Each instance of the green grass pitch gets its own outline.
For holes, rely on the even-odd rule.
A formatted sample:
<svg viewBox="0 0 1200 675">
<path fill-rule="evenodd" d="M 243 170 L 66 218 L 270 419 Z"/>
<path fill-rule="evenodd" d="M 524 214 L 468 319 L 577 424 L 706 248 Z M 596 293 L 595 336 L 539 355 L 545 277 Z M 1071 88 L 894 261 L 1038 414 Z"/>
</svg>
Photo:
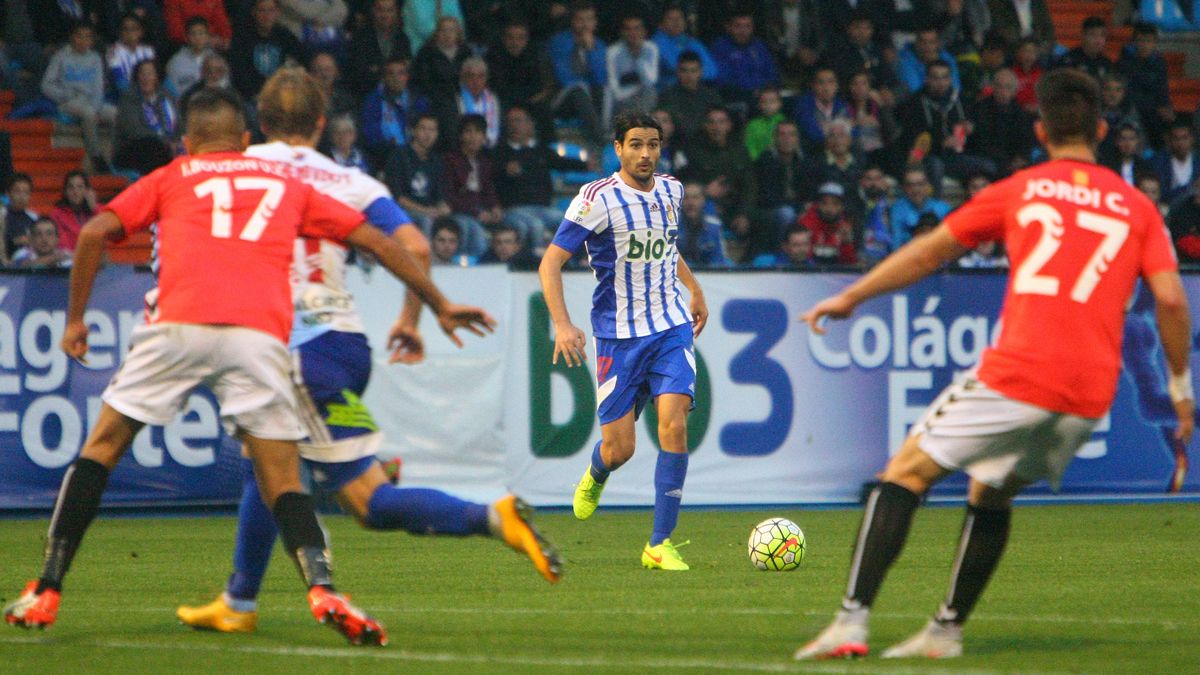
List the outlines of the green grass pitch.
<svg viewBox="0 0 1200 675">
<path fill-rule="evenodd" d="M 489 539 L 432 538 L 362 530 L 346 517 L 325 518 L 333 538 L 339 587 L 388 625 L 392 645 L 382 649 L 349 647 L 333 632 L 311 621 L 294 568 L 278 549 L 261 598 L 258 632 L 247 636 L 194 632 L 175 623 L 173 608 L 180 602 L 207 602 L 221 587 L 228 573 L 233 518 L 104 518 L 92 528 L 68 580 L 58 624 L 42 633 L 0 625 L 0 667 L 6 672 L 113 673 L 201 672 L 629 672 L 667 669 L 696 672 L 929 672 L 978 673 L 1048 672 L 1195 672 L 1200 665 L 1200 579 L 1196 569 L 1200 538 L 1200 507 L 1181 504 L 1018 506 L 1009 550 L 966 631 L 966 657 L 944 662 L 865 660 L 808 664 L 791 662 L 792 651 L 827 623 L 844 586 L 850 549 L 859 521 L 859 510 L 684 511 L 677 534 L 692 543 L 681 551 L 693 569 L 686 573 L 648 572 L 639 567 L 639 555 L 652 519 L 647 511 L 601 512 L 584 524 L 564 512 L 540 513 L 538 521 L 569 559 L 564 581 L 554 587 L 544 582 L 523 559 Z M 920 510 L 910 540 L 875 605 L 871 642 L 874 654 L 923 625 L 945 591 L 962 515 L 957 507 Z M 753 524 L 776 514 L 795 520 L 808 536 L 808 555 L 799 570 L 782 573 L 756 571 L 748 561 L 745 542 Z M 0 520 L 0 595 L 10 600 L 38 568 L 45 520 Z"/>
</svg>

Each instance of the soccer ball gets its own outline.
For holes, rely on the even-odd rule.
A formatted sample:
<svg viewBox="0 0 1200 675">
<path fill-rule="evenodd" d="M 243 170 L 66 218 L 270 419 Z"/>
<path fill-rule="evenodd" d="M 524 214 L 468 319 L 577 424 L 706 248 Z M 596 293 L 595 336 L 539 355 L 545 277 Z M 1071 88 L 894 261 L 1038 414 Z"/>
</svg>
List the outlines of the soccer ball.
<svg viewBox="0 0 1200 675">
<path fill-rule="evenodd" d="M 748 544 L 749 557 L 752 563 L 757 569 L 767 571 L 786 571 L 794 569 L 799 566 L 805 554 L 806 544 L 804 533 L 794 522 L 783 518 L 771 518 L 756 525 L 751 531 Z"/>
</svg>

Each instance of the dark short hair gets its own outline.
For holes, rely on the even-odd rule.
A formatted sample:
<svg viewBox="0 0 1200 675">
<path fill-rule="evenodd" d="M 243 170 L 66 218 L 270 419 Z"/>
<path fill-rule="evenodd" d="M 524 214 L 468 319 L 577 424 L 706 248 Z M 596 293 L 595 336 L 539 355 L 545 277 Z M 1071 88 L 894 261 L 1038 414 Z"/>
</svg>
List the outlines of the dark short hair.
<svg viewBox="0 0 1200 675">
<path fill-rule="evenodd" d="M 482 133 L 486 134 L 487 130 L 487 122 L 485 116 L 478 114 L 466 114 L 460 120 L 458 126 L 458 134 L 460 137 L 466 129 L 473 127 Z"/>
<path fill-rule="evenodd" d="M 202 16 L 192 16 L 185 21 L 185 31 L 190 30 L 193 26 L 200 25 L 204 26 L 207 30 L 210 27 L 209 22 Z"/>
<path fill-rule="evenodd" d="M 873 18 L 870 13 L 862 9 L 856 9 L 851 12 L 847 21 L 847 25 L 858 22 L 867 22 L 874 26 Z"/>
<path fill-rule="evenodd" d="M 70 26 L 68 35 L 72 36 L 81 30 L 89 30 L 94 32 L 95 28 L 90 21 L 81 19 L 73 22 Z"/>
<path fill-rule="evenodd" d="M 437 115 L 432 113 L 424 113 L 413 116 L 408 119 L 408 128 L 416 128 L 421 121 L 428 119 L 433 120 L 437 124 L 439 120 Z M 440 131 L 440 124 L 439 126 L 439 133 Z"/>
<path fill-rule="evenodd" d="M 1185 116 L 1177 116 L 1177 117 L 1170 125 L 1169 130 L 1173 131 L 1177 129 L 1182 129 L 1186 130 L 1194 136 L 1195 134 L 1189 119 Z"/>
<path fill-rule="evenodd" d="M 682 52 L 677 59 L 677 63 L 690 62 L 701 63 L 702 59 L 696 51 L 689 49 Z"/>
<path fill-rule="evenodd" d="M 1060 145 L 1071 141 L 1082 142 L 1092 146 L 1095 142 L 1095 135 L 1101 116 L 1102 101 L 1099 83 L 1088 74 L 1072 69 L 1057 69 L 1042 76 L 1036 86 L 1036 93 L 1043 125 L 1050 143 Z"/>
<path fill-rule="evenodd" d="M 935 67 L 942 67 L 953 73 L 953 70 L 949 62 L 941 58 L 938 58 L 927 64 L 926 68 L 926 72 L 931 69 Z"/>
<path fill-rule="evenodd" d="M 431 231 L 431 237 L 444 230 L 448 230 L 461 239 L 462 229 L 458 222 L 451 216 L 440 216 L 434 220 Z"/>
<path fill-rule="evenodd" d="M 660 123 L 651 115 L 643 111 L 628 111 L 617 114 L 613 120 L 613 140 L 618 143 L 623 143 L 626 135 L 629 130 L 637 128 L 652 128 L 657 130 L 661 141 L 663 133 Z"/>
<path fill-rule="evenodd" d="M 1082 21 L 1082 30 L 1086 32 L 1087 31 L 1099 28 L 1107 28 L 1107 24 L 1105 20 L 1098 16 L 1089 16 Z"/>
<path fill-rule="evenodd" d="M 411 59 L 405 54 L 397 52 L 388 57 L 383 64 L 383 70 L 385 70 L 387 66 L 392 64 L 401 63 L 407 66 L 411 65 Z"/>
<path fill-rule="evenodd" d="M 492 241 L 495 242 L 495 236 L 501 233 L 513 233 L 517 238 L 518 242 L 520 242 L 520 231 L 515 226 L 508 223 L 501 223 L 491 229 L 492 237 Z"/>
<path fill-rule="evenodd" d="M 1143 21 L 1134 23 L 1132 36 L 1136 38 L 1143 35 L 1149 35 L 1157 38 L 1159 35 L 1159 30 L 1155 24 L 1148 22 Z"/>
<path fill-rule="evenodd" d="M 190 96 L 187 103 L 187 116 L 185 122 L 187 134 L 205 139 L 225 134 L 240 136 L 245 130 L 246 123 L 244 103 L 235 91 L 230 89 L 205 86 Z M 217 124 L 211 123 L 222 110 L 233 114 L 235 122 L 231 128 L 222 128 Z"/>
<path fill-rule="evenodd" d="M 591 2 L 587 0 L 574 0 L 569 7 L 569 16 L 573 16 L 577 13 L 590 10 L 595 11 L 595 5 Z"/>
<path fill-rule="evenodd" d="M 988 32 L 984 37 L 980 50 L 982 52 L 997 49 L 1007 51 L 1007 45 L 1004 39 L 998 34 L 994 32 Z"/>
<path fill-rule="evenodd" d="M 33 230 L 39 224 L 46 222 L 51 224 L 56 234 L 60 234 L 60 230 L 56 221 L 48 215 L 44 215 L 38 217 L 34 222 L 30 229 L 31 235 Z"/>
<path fill-rule="evenodd" d="M 12 188 L 13 185 L 19 182 L 23 182 L 27 183 L 32 187 L 34 183 L 32 177 L 27 172 L 14 172 L 11 177 L 7 186 L 6 191 Z"/>
</svg>

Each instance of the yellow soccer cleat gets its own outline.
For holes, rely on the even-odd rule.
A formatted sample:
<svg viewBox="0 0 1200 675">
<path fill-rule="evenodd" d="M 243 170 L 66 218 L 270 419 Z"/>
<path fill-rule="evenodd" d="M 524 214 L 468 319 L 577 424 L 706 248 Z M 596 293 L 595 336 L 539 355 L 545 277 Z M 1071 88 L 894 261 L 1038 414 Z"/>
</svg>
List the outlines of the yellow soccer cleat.
<svg viewBox="0 0 1200 675">
<path fill-rule="evenodd" d="M 584 473 L 576 487 L 573 500 L 573 511 L 576 518 L 580 520 L 587 520 L 597 509 L 600 497 L 605 485 L 594 480 L 589 466 Z"/>
<path fill-rule="evenodd" d="M 690 569 L 688 565 L 682 559 L 678 552 L 677 548 L 669 539 L 665 539 L 662 543 L 656 546 L 651 546 L 648 542 L 643 550 L 641 560 L 643 567 L 650 569 L 661 569 L 671 571 L 686 571 Z M 680 547 L 686 545 L 691 542 L 683 542 Z"/>
<path fill-rule="evenodd" d="M 514 495 L 508 495 L 491 505 L 490 511 L 495 515 L 495 534 L 513 549 L 528 556 L 539 573 L 552 583 L 557 582 L 562 576 L 563 560 L 556 549 L 531 523 L 533 508 Z"/>
<path fill-rule="evenodd" d="M 248 633 L 256 630 L 257 616 L 255 611 L 241 612 L 234 610 L 227 605 L 223 594 L 209 604 L 197 607 L 185 606 L 179 606 L 176 611 L 177 618 L 183 623 L 196 629 L 212 630 L 220 632 L 233 633 Z"/>
</svg>

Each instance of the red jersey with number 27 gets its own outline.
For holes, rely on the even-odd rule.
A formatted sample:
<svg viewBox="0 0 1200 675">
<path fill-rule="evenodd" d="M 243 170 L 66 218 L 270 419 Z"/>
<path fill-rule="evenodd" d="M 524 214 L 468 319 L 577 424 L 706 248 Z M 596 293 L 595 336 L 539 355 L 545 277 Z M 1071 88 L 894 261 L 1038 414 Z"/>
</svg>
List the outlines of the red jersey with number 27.
<svg viewBox="0 0 1200 675">
<path fill-rule="evenodd" d="M 119 218 L 127 234 L 157 224 L 159 270 L 157 307 L 148 314 L 148 321 L 242 326 L 262 330 L 287 343 L 293 316 L 289 273 L 295 239 L 300 235 L 341 241 L 364 220 L 362 214 L 315 191 L 312 187 L 291 177 L 291 169 L 287 164 L 230 153 L 215 153 L 179 158 L 137 181 L 105 206 Z"/>
<path fill-rule="evenodd" d="M 1117 386 L 1125 310 L 1138 278 L 1177 269 L 1174 251 L 1158 210 L 1147 198 L 1108 169 L 1081 161 L 1057 160 L 1029 168 L 991 186 L 944 220 L 961 245 L 971 248 L 987 240 L 1004 240 L 1012 269 L 1001 314 L 1001 328 L 997 343 L 984 351 L 978 372 L 980 380 L 1003 395 L 1052 411 L 1094 418 L 1104 415 L 1111 406 Z"/>
</svg>

